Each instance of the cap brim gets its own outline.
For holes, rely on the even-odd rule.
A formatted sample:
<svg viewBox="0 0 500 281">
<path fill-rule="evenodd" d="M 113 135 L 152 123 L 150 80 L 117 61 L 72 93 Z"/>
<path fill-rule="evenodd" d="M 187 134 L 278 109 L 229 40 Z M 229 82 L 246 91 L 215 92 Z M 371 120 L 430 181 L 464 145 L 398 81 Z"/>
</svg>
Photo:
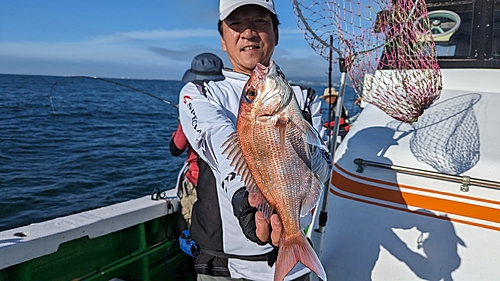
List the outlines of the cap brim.
<svg viewBox="0 0 500 281">
<path fill-rule="evenodd" d="M 337 95 L 323 95 L 318 98 L 321 98 L 334 97 L 338 97 L 338 93 Z"/>
<path fill-rule="evenodd" d="M 222 75 L 202 75 L 193 73 L 189 70 L 187 70 L 183 76 L 182 80 L 181 80 L 184 84 L 190 82 L 198 80 L 199 81 L 215 81 L 224 80 L 225 78 L 225 76 L 221 74 Z"/>
</svg>

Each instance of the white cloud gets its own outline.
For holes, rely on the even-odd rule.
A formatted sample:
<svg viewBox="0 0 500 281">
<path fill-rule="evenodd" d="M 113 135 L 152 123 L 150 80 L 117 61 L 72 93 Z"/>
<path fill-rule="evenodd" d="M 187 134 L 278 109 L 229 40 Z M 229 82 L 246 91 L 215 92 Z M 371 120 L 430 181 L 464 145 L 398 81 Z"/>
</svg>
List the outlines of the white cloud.
<svg viewBox="0 0 500 281">
<path fill-rule="evenodd" d="M 216 30 L 210 29 L 179 29 L 175 30 L 157 30 L 143 31 L 123 32 L 95 38 L 91 41 L 95 43 L 116 42 L 127 40 L 132 40 L 151 41 L 171 39 L 192 38 L 214 37 L 217 38 L 218 34 Z"/>
<path fill-rule="evenodd" d="M 157 30 L 116 33 L 81 41 L 61 42 L 0 42 L 0 72 L 13 74 L 20 73 L 43 74 L 30 72 L 35 69 L 40 70 L 45 65 L 50 75 L 78 75 L 78 69 L 85 66 L 85 74 L 94 74 L 105 73 L 109 77 L 113 77 L 112 73 L 116 72 L 119 77 L 178 79 L 185 69 L 189 68 L 192 58 L 202 52 L 212 52 L 220 56 L 227 63 L 227 56 L 221 51 L 218 31 L 211 29 L 176 29 L 172 30 Z M 273 57 L 287 72 L 287 76 L 323 76 L 326 70 L 324 60 L 315 53 L 303 39 L 301 32 L 295 28 L 285 28 L 280 31 L 281 39 Z M 16 60 L 24 62 L 18 65 L 11 63 Z M 64 64 L 69 65 L 66 71 Z"/>
<path fill-rule="evenodd" d="M 138 31 L 112 34 L 84 41 L 62 42 L 0 42 L 0 55 L 15 57 L 26 59 L 32 58 L 33 59 L 77 61 L 81 60 L 107 62 L 116 61 L 122 63 L 149 63 L 158 59 L 159 53 L 155 50 L 162 49 L 173 51 L 190 51 L 186 46 L 193 46 L 192 39 L 199 41 L 200 38 L 210 37 L 214 38 L 211 43 L 206 44 L 206 48 L 214 45 L 218 47 L 219 43 L 217 32 L 212 30 L 204 29 L 187 29 L 183 30 L 168 30 Z M 211 42 L 205 39 L 204 42 Z"/>
</svg>

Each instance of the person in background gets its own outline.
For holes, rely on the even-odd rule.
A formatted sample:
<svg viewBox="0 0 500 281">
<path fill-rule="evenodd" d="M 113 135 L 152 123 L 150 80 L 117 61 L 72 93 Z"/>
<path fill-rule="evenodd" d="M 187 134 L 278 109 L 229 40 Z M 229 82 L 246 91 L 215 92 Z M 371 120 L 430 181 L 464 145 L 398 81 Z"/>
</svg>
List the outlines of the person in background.
<svg viewBox="0 0 500 281">
<path fill-rule="evenodd" d="M 198 181 L 198 176 L 199 170 L 197 162 L 198 156 L 189 143 L 182 129 L 181 123 L 178 124 L 177 130 L 173 132 L 170 144 L 170 151 L 173 156 L 180 156 L 187 148 L 187 159 L 185 163 L 185 168 L 180 171 L 182 173 L 179 184 L 182 193 L 181 198 L 181 209 L 183 220 L 180 227 L 182 229 L 189 229 L 191 224 L 191 219 L 192 207 L 197 197 L 196 188 Z M 212 53 L 203 53 L 198 55 L 192 60 L 191 67 L 183 75 L 182 80 L 183 84 L 194 81 L 217 81 L 225 79 L 222 74 L 223 62 L 218 56 Z"/>
<path fill-rule="evenodd" d="M 182 81 L 185 84 L 189 82 L 196 81 L 217 81 L 224 80 L 224 76 L 222 73 L 223 66 L 223 62 L 220 57 L 214 54 L 209 52 L 205 52 L 198 55 L 194 57 L 191 64 L 191 68 L 186 71 L 183 76 Z"/>
<path fill-rule="evenodd" d="M 337 105 L 338 92 L 334 88 L 330 88 L 326 87 L 324 91 L 324 95 L 319 98 L 325 99 L 325 101 L 328 105 L 329 110 L 328 119 L 324 124 L 324 126 L 330 133 L 331 136 L 334 130 L 336 109 Z M 350 126 L 348 122 L 348 117 L 347 112 L 344 105 L 342 105 L 342 113 L 339 121 L 340 125 L 339 130 L 339 135 L 341 141 L 350 129 Z"/>
<path fill-rule="evenodd" d="M 198 198 L 193 207 L 191 237 L 202 247 L 195 261 L 195 269 L 198 274 L 198 280 L 272 280 L 274 276 L 274 265 L 282 229 L 281 222 L 277 214 L 272 215 L 269 223 L 255 207 L 257 203 L 249 195 L 242 181 L 223 152 L 222 145 L 230 134 L 236 131 L 236 123 L 239 107 L 239 101 L 245 85 L 257 63 L 269 66 L 275 48 L 278 43 L 278 19 L 272 0 L 220 0 L 218 27 L 222 49 L 227 53 L 232 69 L 223 69 L 224 81 L 197 82 L 187 83 L 180 92 L 179 101 L 180 120 L 187 138 L 200 158 L 199 165 Z M 313 90 L 296 86 L 291 86 L 306 119 L 315 127 L 325 142 L 327 138 L 322 126 L 321 102 Z M 311 167 L 322 182 L 326 181 L 331 170 L 331 162 L 327 147 L 323 146 L 312 151 Z M 298 263 L 284 280 L 308 280 L 309 269 Z"/>
</svg>

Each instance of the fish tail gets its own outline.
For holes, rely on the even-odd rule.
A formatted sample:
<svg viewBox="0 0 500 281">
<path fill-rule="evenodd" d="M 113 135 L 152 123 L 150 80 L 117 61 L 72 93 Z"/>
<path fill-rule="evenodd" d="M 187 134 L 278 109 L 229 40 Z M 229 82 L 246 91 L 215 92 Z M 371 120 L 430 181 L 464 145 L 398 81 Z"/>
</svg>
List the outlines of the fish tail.
<svg viewBox="0 0 500 281">
<path fill-rule="evenodd" d="M 319 278 L 324 281 L 327 281 L 326 273 L 318 257 L 313 249 L 302 233 L 295 235 L 293 237 L 289 237 L 280 242 L 280 243 L 274 276 L 274 281 L 279 281 L 284 280 L 285 277 L 299 261 L 300 262 L 317 274 Z"/>
</svg>

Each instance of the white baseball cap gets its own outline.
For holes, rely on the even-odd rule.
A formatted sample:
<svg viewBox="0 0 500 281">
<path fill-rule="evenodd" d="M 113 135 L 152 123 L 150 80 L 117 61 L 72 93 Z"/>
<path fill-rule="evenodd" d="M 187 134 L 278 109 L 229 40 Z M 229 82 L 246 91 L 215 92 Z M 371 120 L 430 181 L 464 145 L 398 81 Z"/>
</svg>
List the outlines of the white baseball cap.
<svg viewBox="0 0 500 281">
<path fill-rule="evenodd" d="M 274 14 L 276 14 L 273 0 L 220 0 L 219 11 L 219 19 L 222 20 L 226 19 L 228 15 L 236 9 L 242 6 L 252 4 L 261 6 L 267 9 Z"/>
</svg>

